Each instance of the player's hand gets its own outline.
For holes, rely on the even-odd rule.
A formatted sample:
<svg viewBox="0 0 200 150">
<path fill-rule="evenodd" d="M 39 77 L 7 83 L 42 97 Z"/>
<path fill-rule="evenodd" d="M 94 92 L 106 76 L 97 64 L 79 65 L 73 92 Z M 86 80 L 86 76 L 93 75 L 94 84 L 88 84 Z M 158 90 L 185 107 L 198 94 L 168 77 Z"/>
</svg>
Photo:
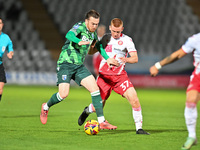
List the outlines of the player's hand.
<svg viewBox="0 0 200 150">
<path fill-rule="evenodd" d="M 122 63 L 126 63 L 127 61 L 125 57 L 119 57 L 119 59 L 120 59 Z"/>
<path fill-rule="evenodd" d="M 80 46 L 83 45 L 87 45 L 91 43 L 88 41 L 81 41 L 77 44 Z"/>
<path fill-rule="evenodd" d="M 14 54 L 14 52 L 12 51 L 8 53 L 7 52 L 7 56 L 9 59 L 13 59 L 12 58 Z"/>
<path fill-rule="evenodd" d="M 108 66 L 111 68 L 113 65 L 118 67 L 119 66 L 121 65 L 119 63 L 116 59 L 112 58 L 108 58 L 107 61 Z"/>
<path fill-rule="evenodd" d="M 151 67 L 150 68 L 149 70 L 152 77 L 156 76 L 159 72 L 159 71 L 155 66 L 155 65 Z"/>
</svg>

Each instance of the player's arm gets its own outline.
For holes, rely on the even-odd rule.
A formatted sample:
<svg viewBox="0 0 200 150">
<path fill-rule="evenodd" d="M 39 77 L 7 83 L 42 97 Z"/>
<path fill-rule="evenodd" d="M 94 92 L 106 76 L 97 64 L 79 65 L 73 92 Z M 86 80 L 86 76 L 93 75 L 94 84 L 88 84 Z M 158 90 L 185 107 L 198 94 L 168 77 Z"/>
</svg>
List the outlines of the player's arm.
<svg viewBox="0 0 200 150">
<path fill-rule="evenodd" d="M 82 41 L 81 39 L 77 38 L 74 32 L 73 31 L 69 31 L 66 35 L 66 38 L 71 41 L 78 44 L 79 45 L 87 45 L 91 43 L 88 41 Z"/>
<path fill-rule="evenodd" d="M 95 46 L 95 45 L 97 41 L 95 40 L 93 40 L 93 41 L 88 52 L 89 55 L 92 55 L 98 51 L 96 47 Z"/>
<path fill-rule="evenodd" d="M 188 54 L 184 52 L 182 48 L 180 48 L 180 49 L 174 52 L 170 55 L 165 58 L 159 62 L 155 63 L 155 65 L 149 68 L 151 69 L 149 70 L 151 75 L 152 76 L 156 76 L 158 74 L 159 70 L 160 69 L 164 66 L 168 64 L 172 63 L 178 60 Z"/>
<path fill-rule="evenodd" d="M 120 60 L 124 63 L 137 63 L 138 61 L 138 56 L 136 50 L 135 52 L 131 52 L 129 53 L 130 57 L 119 57 Z"/>
<path fill-rule="evenodd" d="M 8 51 L 7 56 L 9 59 L 12 59 L 14 54 L 12 41 L 10 39 L 10 41 L 7 47 L 7 53 Z"/>
<path fill-rule="evenodd" d="M 118 61 L 116 59 L 112 58 L 109 57 L 106 52 L 104 48 L 103 47 L 103 46 L 99 40 L 95 45 L 95 47 L 100 53 L 105 60 L 106 60 L 109 67 L 112 67 L 112 65 L 117 66 L 119 66 L 120 65 Z"/>
</svg>

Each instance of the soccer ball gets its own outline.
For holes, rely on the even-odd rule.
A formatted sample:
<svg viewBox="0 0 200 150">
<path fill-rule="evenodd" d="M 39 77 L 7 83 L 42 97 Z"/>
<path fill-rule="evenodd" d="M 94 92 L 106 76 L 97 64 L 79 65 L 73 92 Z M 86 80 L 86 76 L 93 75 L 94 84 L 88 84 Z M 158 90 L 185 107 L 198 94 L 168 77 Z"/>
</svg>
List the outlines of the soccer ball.
<svg viewBox="0 0 200 150">
<path fill-rule="evenodd" d="M 100 130 L 100 126 L 98 122 L 95 120 L 89 120 L 85 123 L 84 128 L 84 130 L 86 134 L 90 135 L 94 135 L 98 134 Z"/>
</svg>

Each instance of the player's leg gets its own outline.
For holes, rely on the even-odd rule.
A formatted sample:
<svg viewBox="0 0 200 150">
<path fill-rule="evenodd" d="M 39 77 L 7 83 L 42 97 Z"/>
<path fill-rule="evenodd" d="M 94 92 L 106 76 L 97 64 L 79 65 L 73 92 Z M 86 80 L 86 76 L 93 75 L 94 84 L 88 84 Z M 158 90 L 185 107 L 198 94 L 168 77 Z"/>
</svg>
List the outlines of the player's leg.
<svg viewBox="0 0 200 150">
<path fill-rule="evenodd" d="M 58 87 L 59 87 L 59 91 L 58 92 L 53 94 L 47 103 L 43 103 L 42 106 L 41 110 L 40 119 L 43 124 L 46 124 L 47 120 L 47 119 L 49 108 L 65 99 L 68 96 L 69 92 L 70 84 L 68 83 L 60 83 Z"/>
<path fill-rule="evenodd" d="M 100 128 L 103 129 L 116 129 L 116 126 L 114 126 L 108 123 L 109 122 L 105 120 L 103 112 L 103 107 L 102 100 L 99 89 L 96 82 L 94 77 L 91 75 L 85 78 L 81 81 L 81 85 L 83 85 L 91 94 L 93 106 L 95 107 L 96 112 L 98 120 L 98 121 L 100 124 Z"/>
<path fill-rule="evenodd" d="M 131 87 L 129 88 L 124 92 L 123 96 L 128 100 L 132 107 L 132 112 L 133 118 L 135 122 L 136 128 L 136 133 L 139 134 L 150 134 L 148 133 L 142 129 L 142 125 L 143 119 L 141 107 L 137 94 L 134 88 L 135 87 Z"/>
<path fill-rule="evenodd" d="M 200 100 L 200 95 L 198 91 L 196 90 L 191 90 L 187 92 L 186 104 L 184 113 L 185 119 L 186 124 L 188 132 L 188 137 L 182 148 L 183 149 L 189 149 L 194 145 L 197 143 L 196 130 L 197 114 L 198 116 L 197 111 L 197 105 L 199 98 Z"/>
<path fill-rule="evenodd" d="M 190 82 L 187 89 L 186 103 L 185 107 L 184 116 L 185 116 L 185 120 L 188 132 L 188 137 L 185 143 L 183 144 L 182 149 L 190 149 L 191 146 L 192 148 L 192 145 L 196 144 L 196 129 L 197 115 L 197 104 L 199 99 L 200 101 L 200 81 L 199 83 L 200 77 L 200 73 L 196 74 L 196 71 L 194 71 L 191 76 L 190 78 Z"/>
<path fill-rule="evenodd" d="M 97 84 L 100 90 L 100 94 L 102 99 L 103 107 L 104 107 L 106 101 L 103 99 L 107 99 L 107 96 L 108 98 L 112 90 L 110 85 L 101 78 L 101 74 L 97 79 Z M 86 119 L 89 115 L 90 114 L 94 112 L 96 112 L 95 108 L 92 102 L 89 106 L 85 107 L 83 111 L 78 120 L 78 124 L 81 126 L 85 121 Z"/>
<path fill-rule="evenodd" d="M 95 108 L 99 123 L 103 122 L 105 120 L 103 112 L 103 107 L 102 100 L 101 98 L 99 89 L 96 83 L 95 78 L 91 75 L 87 77 L 83 79 L 82 78 L 81 85 L 83 86 L 91 93 L 92 101 L 93 104 Z"/>
<path fill-rule="evenodd" d="M 0 102 L 1 100 L 3 91 L 4 83 L 5 82 L 0 82 Z"/>
<path fill-rule="evenodd" d="M 80 116 L 79 115 L 78 124 L 81 126 L 82 125 L 90 114 L 96 112 L 95 108 L 92 102 L 91 104 L 90 102 L 89 106 L 86 106 Z M 102 100 L 103 106 L 104 107 L 106 101 L 104 100 Z"/>
<path fill-rule="evenodd" d="M 47 117 L 49 108 L 65 99 L 68 96 L 69 92 L 70 85 L 70 81 L 72 78 L 72 77 L 76 71 L 79 66 L 73 64 L 67 63 L 65 63 L 60 66 L 57 67 L 57 78 L 58 92 L 53 94 L 47 103 L 43 103 L 42 105 L 40 119 L 43 124 L 46 124 L 47 120 Z"/>
<path fill-rule="evenodd" d="M 106 80 L 105 82 L 104 77 L 105 76 L 101 75 L 97 78 L 97 84 L 100 90 L 100 92 L 103 104 L 103 108 L 105 105 L 106 101 L 109 97 L 112 91 L 112 86 L 109 81 L 110 80 Z M 94 107 L 92 103 L 88 106 L 88 113 L 91 113 L 96 112 Z"/>
<path fill-rule="evenodd" d="M 3 88 L 5 83 L 7 82 L 4 68 L 3 64 L 1 64 L 0 67 L 0 102 L 2 97 L 3 92 Z"/>
</svg>

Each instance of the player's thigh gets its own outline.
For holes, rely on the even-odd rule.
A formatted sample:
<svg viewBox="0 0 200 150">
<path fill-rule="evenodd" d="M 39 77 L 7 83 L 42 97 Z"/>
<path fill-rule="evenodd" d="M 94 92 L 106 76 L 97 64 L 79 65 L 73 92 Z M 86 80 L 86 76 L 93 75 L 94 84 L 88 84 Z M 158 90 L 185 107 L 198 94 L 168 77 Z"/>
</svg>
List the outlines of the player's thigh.
<svg viewBox="0 0 200 150">
<path fill-rule="evenodd" d="M 134 87 L 133 86 L 129 79 L 127 75 L 122 75 L 124 76 L 114 76 L 112 80 L 113 80 L 114 83 L 115 81 L 115 85 L 113 89 L 115 92 L 123 96 L 124 96 L 124 94 L 130 87 Z"/>
<path fill-rule="evenodd" d="M 69 93 L 70 85 L 69 83 L 61 83 L 58 85 L 59 89 L 59 93 L 60 97 L 64 99 L 65 98 L 67 97 Z"/>
<path fill-rule="evenodd" d="M 199 102 L 200 100 L 200 93 L 198 93 L 198 98 L 197 98 Z"/>
<path fill-rule="evenodd" d="M 107 100 L 109 97 L 112 91 L 113 87 L 111 83 L 110 84 L 109 80 L 106 80 L 105 82 L 105 77 L 103 75 L 99 75 L 97 79 L 97 84 L 100 90 L 100 92 L 102 100 Z"/>
<path fill-rule="evenodd" d="M 129 100 L 133 100 L 137 98 L 137 94 L 135 89 L 132 87 L 129 88 L 124 92 L 123 96 Z"/>
<path fill-rule="evenodd" d="M 59 70 L 57 70 L 57 85 L 61 84 L 62 83 L 70 83 L 70 81 L 72 77 L 72 76 L 75 72 L 76 70 L 74 66 L 73 65 L 75 64 L 66 63 L 64 64 L 62 64 L 59 68 Z"/>
<path fill-rule="evenodd" d="M 123 96 L 128 100 L 132 107 L 139 107 L 140 105 L 140 103 L 135 89 L 133 88 L 135 87 L 131 87 L 129 88 L 124 92 Z"/>
<path fill-rule="evenodd" d="M 93 75 L 89 75 L 91 76 L 88 76 L 83 79 L 82 79 L 80 84 L 83 86 L 91 93 L 96 91 L 99 90 L 99 89 L 95 80 L 94 76 Z"/>
<path fill-rule="evenodd" d="M 89 70 L 83 65 L 80 65 L 76 70 L 76 72 L 72 78 L 79 86 L 82 85 L 84 86 L 85 84 L 87 86 L 85 82 L 85 81 L 88 82 L 88 76 L 92 81 L 91 80 L 92 84 L 95 80 L 93 76 Z M 90 76 L 92 77 L 89 77 Z"/>
</svg>

